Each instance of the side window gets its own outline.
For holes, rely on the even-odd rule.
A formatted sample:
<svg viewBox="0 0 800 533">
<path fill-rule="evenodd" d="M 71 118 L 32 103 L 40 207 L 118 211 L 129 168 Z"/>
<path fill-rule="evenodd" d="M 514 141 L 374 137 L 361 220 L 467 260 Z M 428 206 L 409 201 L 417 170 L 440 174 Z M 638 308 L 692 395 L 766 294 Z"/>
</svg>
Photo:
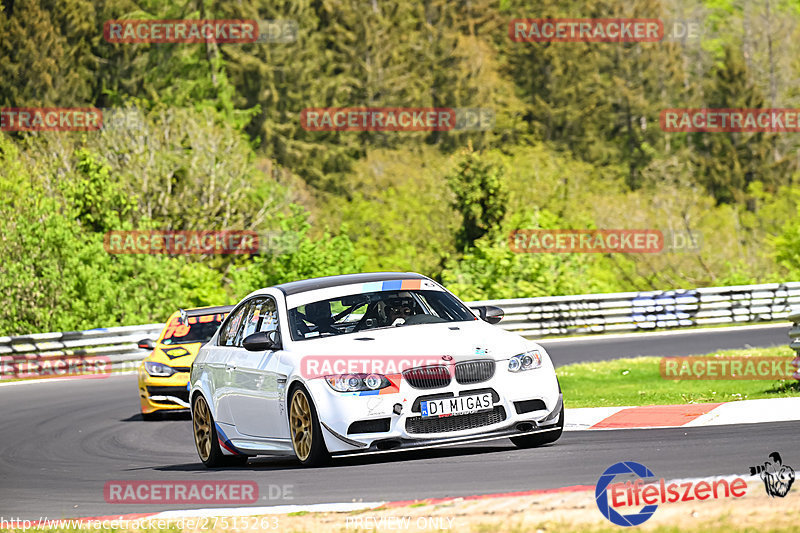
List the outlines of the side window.
<svg viewBox="0 0 800 533">
<path fill-rule="evenodd" d="M 269 332 L 278 330 L 278 315 L 276 302 L 271 298 L 266 298 L 265 302 L 261 309 L 261 319 L 257 331 Z"/>
<path fill-rule="evenodd" d="M 426 297 L 425 295 L 420 293 L 416 293 L 415 296 L 423 303 L 425 308 L 427 309 L 429 313 L 433 315 L 441 318 L 440 313 L 432 304 Z"/>
<path fill-rule="evenodd" d="M 243 316 L 244 318 L 238 334 L 234 338 L 234 346 L 241 346 L 244 339 L 248 336 L 256 332 L 266 332 L 278 330 L 277 310 L 275 301 L 270 297 L 257 297 L 249 302 Z"/>
<path fill-rule="evenodd" d="M 221 346 L 234 346 L 234 343 L 244 314 L 251 305 L 246 304 L 234 311 L 234 312 L 223 326 L 218 339 L 218 344 Z"/>
<path fill-rule="evenodd" d="M 243 339 L 257 331 L 257 327 L 261 317 L 261 309 L 264 304 L 264 298 L 254 298 L 251 302 L 246 313 L 241 334 L 237 339 L 236 346 L 241 346 Z"/>
</svg>

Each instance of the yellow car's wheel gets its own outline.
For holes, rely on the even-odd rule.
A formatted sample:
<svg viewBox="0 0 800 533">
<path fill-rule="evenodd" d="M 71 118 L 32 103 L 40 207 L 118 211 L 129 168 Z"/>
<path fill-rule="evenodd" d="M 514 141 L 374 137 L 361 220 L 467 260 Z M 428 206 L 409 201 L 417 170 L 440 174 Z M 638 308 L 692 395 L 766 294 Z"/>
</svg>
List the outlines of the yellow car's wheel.
<svg viewBox="0 0 800 533">
<path fill-rule="evenodd" d="M 218 436 L 210 409 L 206 401 L 202 395 L 198 395 L 195 400 L 192 412 L 194 438 L 197 451 L 200 458 L 204 465 L 209 468 L 214 467 L 246 464 L 247 460 L 247 456 L 227 456 L 223 454 L 219 444 Z"/>
<path fill-rule="evenodd" d="M 317 415 L 309 395 L 303 387 L 298 385 L 292 392 L 290 396 L 289 420 L 291 439 L 296 456 L 304 466 L 318 466 L 327 462 L 330 457 L 322 436 Z"/>
</svg>

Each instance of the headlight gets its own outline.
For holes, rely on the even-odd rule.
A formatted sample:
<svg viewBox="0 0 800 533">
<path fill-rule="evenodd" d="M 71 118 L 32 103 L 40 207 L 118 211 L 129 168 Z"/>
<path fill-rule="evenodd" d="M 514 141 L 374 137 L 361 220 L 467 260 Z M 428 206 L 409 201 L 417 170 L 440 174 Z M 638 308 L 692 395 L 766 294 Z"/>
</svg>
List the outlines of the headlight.
<svg viewBox="0 0 800 533">
<path fill-rule="evenodd" d="M 533 350 L 531 351 L 516 355 L 509 360 L 508 369 L 511 372 L 517 372 L 534 369 L 541 367 L 542 361 L 541 353 L 537 350 Z"/>
<path fill-rule="evenodd" d="M 379 389 L 381 385 L 384 377 L 376 374 L 370 374 L 364 379 L 364 383 L 368 389 L 374 390 Z"/>
<path fill-rule="evenodd" d="M 348 392 L 378 390 L 392 385 L 385 376 L 378 374 L 346 374 L 344 375 L 331 375 L 325 377 L 326 382 L 335 390 L 339 392 Z"/>
<path fill-rule="evenodd" d="M 145 362 L 145 369 L 147 373 L 151 376 L 156 377 L 168 377 L 172 375 L 177 372 L 173 368 L 167 365 L 161 363 L 155 362 Z"/>
</svg>

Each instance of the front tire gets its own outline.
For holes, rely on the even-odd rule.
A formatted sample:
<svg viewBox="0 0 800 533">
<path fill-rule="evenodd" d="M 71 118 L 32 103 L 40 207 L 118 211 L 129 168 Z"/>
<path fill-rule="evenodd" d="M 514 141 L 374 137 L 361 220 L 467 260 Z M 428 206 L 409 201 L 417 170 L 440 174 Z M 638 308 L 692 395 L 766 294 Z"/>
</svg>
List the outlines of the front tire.
<svg viewBox="0 0 800 533">
<path fill-rule="evenodd" d="M 289 422 L 291 439 L 296 456 L 303 466 L 311 467 L 325 465 L 330 459 L 330 455 L 325 444 L 321 430 L 317 413 L 309 394 L 302 385 L 297 385 L 290 394 Z"/>
<path fill-rule="evenodd" d="M 556 430 L 543 433 L 538 433 L 516 437 L 511 437 L 510 439 L 517 447 L 525 449 L 537 447 L 552 443 L 558 440 L 562 435 L 564 424 L 564 408 L 562 404 L 562 408 L 555 426 Z"/>
<path fill-rule="evenodd" d="M 248 457 L 239 455 L 231 456 L 224 455 L 219 444 L 219 440 L 209 406 L 202 395 L 197 395 L 192 412 L 194 440 L 199 457 L 205 466 L 209 468 L 224 466 L 237 466 L 246 464 Z"/>
</svg>

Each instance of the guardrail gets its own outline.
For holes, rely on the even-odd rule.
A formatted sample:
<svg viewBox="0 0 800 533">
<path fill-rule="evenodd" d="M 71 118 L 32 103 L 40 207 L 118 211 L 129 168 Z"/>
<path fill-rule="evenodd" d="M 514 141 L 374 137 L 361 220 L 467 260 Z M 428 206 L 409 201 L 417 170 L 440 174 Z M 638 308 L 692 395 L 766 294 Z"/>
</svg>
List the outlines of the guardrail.
<svg viewBox="0 0 800 533">
<path fill-rule="evenodd" d="M 796 379 L 800 380 L 800 306 L 791 312 L 788 318 L 793 324 L 793 325 L 789 332 L 789 336 L 791 340 L 790 346 L 797 354 L 796 358 L 792 361 L 792 365 L 797 369 L 793 376 Z"/>
<path fill-rule="evenodd" d="M 0 363 L 11 361 L 40 360 L 38 361 L 71 359 L 84 360 L 101 357 L 110 362 L 112 371 L 133 369 L 137 363 L 147 355 L 147 351 L 137 348 L 137 342 L 144 338 L 156 338 L 163 328 L 164 323 L 95 329 L 82 331 L 43 333 L 9 337 L 0 337 Z M 8 377 L 5 364 L 1 376 Z"/>
<path fill-rule="evenodd" d="M 503 308 L 505 316 L 499 326 L 530 338 L 540 338 L 545 336 L 678 328 L 718 324 L 743 324 L 784 319 L 794 319 L 795 325 L 791 331 L 792 347 L 800 353 L 800 313 L 790 314 L 791 306 L 800 306 L 800 281 L 788 283 L 678 290 L 579 295 L 470 302 L 469 305 L 493 305 Z M 113 370 L 133 369 L 148 353 L 135 345 L 142 338 L 156 338 L 164 324 L 143 325 L 96 329 L 84 331 L 47 333 L 0 338 L 0 362 L 12 358 L 48 359 L 69 357 L 84 358 L 98 356 L 108 357 Z"/>
<path fill-rule="evenodd" d="M 470 303 L 470 305 L 494 305 L 502 308 L 506 314 L 499 326 L 531 338 L 539 338 L 547 336 L 678 328 L 723 324 L 743 324 L 784 319 L 788 318 L 792 306 L 800 304 L 800 282 L 790 282 L 743 286 L 715 287 L 685 290 L 633 292 L 483 301 Z"/>
</svg>

